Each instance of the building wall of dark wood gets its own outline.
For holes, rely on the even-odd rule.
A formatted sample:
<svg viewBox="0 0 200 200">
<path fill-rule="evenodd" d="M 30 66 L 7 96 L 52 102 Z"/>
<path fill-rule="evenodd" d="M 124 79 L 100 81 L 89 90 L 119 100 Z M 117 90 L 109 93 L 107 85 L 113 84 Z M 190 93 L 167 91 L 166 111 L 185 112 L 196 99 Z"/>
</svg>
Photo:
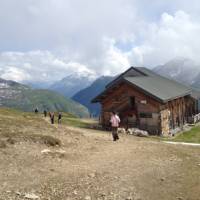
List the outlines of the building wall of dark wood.
<svg viewBox="0 0 200 200">
<path fill-rule="evenodd" d="M 125 83 L 122 83 L 111 89 L 110 88 L 106 95 L 101 101 L 102 108 L 101 117 L 101 122 L 104 127 L 110 127 L 110 120 L 111 112 L 114 111 L 118 113 L 121 119 L 121 126 L 127 128 L 133 127 L 137 127 L 141 129 L 146 130 L 153 134 L 169 134 L 170 130 L 181 126 L 187 122 L 188 117 L 192 115 L 196 112 L 195 107 L 195 101 L 189 96 L 178 98 L 163 104 L 153 98 L 137 88 Z"/>
<path fill-rule="evenodd" d="M 152 132 L 159 132 L 159 115 L 160 103 L 156 101 L 152 98 L 150 96 L 146 95 L 139 90 L 130 86 L 124 83 L 119 85 L 118 86 L 117 88 L 113 88 L 101 102 L 102 106 L 102 124 L 105 126 L 109 126 L 109 123 L 111 111 L 114 111 L 118 113 L 121 119 L 121 126 L 126 127 L 124 128 L 133 127 L 137 127 L 142 129 L 147 130 L 151 129 Z"/>
</svg>

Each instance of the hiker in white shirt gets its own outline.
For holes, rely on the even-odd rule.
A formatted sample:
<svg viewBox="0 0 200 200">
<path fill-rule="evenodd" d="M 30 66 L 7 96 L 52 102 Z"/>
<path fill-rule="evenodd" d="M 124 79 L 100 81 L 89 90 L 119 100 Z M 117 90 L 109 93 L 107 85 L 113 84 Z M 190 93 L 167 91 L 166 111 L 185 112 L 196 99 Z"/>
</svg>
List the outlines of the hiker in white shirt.
<svg viewBox="0 0 200 200">
<path fill-rule="evenodd" d="M 113 141 L 119 140 L 118 131 L 117 133 L 120 121 L 120 119 L 118 115 L 114 112 L 113 111 L 111 117 L 110 122 L 112 127 L 112 131 Z"/>
</svg>

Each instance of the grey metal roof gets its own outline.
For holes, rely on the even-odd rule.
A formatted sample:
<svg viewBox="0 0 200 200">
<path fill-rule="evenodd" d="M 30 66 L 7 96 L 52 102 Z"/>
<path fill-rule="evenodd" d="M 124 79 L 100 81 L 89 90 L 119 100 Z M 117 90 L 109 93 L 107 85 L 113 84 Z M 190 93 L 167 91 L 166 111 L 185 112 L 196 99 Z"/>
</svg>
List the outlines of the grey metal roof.
<svg viewBox="0 0 200 200">
<path fill-rule="evenodd" d="M 148 69 L 143 67 L 132 67 L 126 71 L 119 76 L 115 80 L 108 84 L 104 91 L 102 93 L 92 100 L 92 102 L 97 102 L 106 94 L 109 89 L 110 88 L 114 86 L 120 82 L 124 81 L 141 90 L 145 93 L 162 102 L 166 102 L 170 100 L 175 99 L 182 96 L 191 95 L 191 88 L 175 81 L 164 77 L 159 75 Z"/>
<path fill-rule="evenodd" d="M 191 93 L 191 89 L 188 87 L 174 81 L 164 78 L 160 76 L 145 76 L 141 77 L 126 77 L 124 78 L 125 80 L 139 88 L 153 96 L 159 99 L 164 102 L 183 96 L 187 95 Z"/>
</svg>

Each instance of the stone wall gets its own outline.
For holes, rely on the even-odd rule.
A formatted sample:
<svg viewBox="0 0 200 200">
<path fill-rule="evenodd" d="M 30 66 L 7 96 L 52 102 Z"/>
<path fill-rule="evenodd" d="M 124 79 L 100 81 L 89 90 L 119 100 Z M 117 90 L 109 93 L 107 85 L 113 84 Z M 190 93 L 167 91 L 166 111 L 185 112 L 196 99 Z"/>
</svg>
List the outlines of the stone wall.
<svg viewBox="0 0 200 200">
<path fill-rule="evenodd" d="M 161 134 L 165 136 L 169 135 L 170 131 L 170 113 L 169 109 L 164 109 L 166 110 L 162 110 L 160 113 L 161 130 Z"/>
</svg>

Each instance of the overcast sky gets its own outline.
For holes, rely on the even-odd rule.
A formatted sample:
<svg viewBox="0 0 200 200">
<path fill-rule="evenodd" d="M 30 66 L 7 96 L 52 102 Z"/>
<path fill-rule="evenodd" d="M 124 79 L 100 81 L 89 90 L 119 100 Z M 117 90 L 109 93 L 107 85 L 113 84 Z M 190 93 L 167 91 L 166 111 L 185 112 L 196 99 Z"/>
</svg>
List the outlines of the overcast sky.
<svg viewBox="0 0 200 200">
<path fill-rule="evenodd" d="M 104 0 L 0 0 L 0 76 L 6 79 L 10 79 L 18 81 L 55 81 L 77 71 L 84 73 L 85 72 L 98 75 L 116 75 L 131 66 L 141 66 L 152 67 L 166 62 L 176 57 L 188 57 L 200 63 L 200 4 L 199 0 Z"/>
</svg>

